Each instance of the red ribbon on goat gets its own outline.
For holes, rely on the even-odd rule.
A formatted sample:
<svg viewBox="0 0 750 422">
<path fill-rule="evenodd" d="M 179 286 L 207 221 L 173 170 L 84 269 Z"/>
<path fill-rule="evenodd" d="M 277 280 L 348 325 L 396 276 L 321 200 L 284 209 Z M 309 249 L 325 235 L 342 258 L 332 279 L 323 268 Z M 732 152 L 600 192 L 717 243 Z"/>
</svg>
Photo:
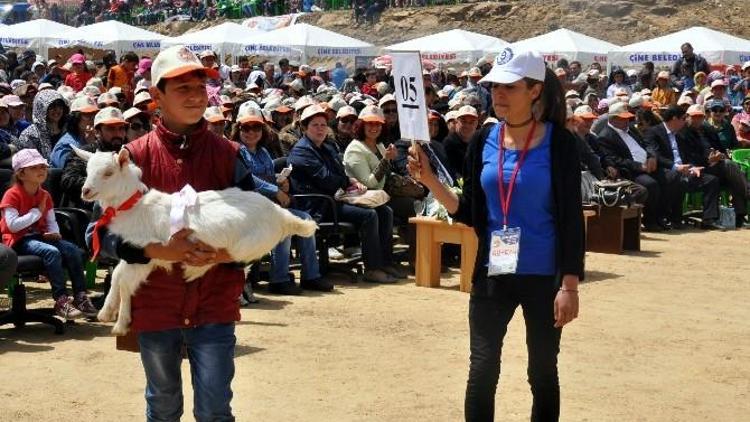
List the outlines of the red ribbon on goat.
<svg viewBox="0 0 750 422">
<path fill-rule="evenodd" d="M 135 206 L 138 201 L 143 197 L 143 192 L 137 191 L 128 199 L 115 209 L 112 207 L 107 207 L 95 224 L 93 231 L 93 236 L 92 240 L 93 252 L 92 261 L 95 260 L 99 253 L 100 249 L 100 242 L 98 230 L 102 227 L 104 227 L 111 223 L 118 211 L 126 211 Z"/>
</svg>

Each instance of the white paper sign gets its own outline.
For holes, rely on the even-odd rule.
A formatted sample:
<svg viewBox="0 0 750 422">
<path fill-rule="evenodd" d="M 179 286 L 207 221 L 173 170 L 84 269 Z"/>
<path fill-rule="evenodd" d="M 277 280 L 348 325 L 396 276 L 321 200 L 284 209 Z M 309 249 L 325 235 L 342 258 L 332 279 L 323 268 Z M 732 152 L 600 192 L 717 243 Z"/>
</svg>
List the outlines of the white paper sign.
<svg viewBox="0 0 750 422">
<path fill-rule="evenodd" d="M 395 87 L 395 95 L 397 103 L 400 129 L 402 138 L 423 141 L 430 141 L 427 116 L 428 112 L 425 99 L 422 71 L 421 57 L 419 52 L 392 52 L 392 70 Z"/>
</svg>

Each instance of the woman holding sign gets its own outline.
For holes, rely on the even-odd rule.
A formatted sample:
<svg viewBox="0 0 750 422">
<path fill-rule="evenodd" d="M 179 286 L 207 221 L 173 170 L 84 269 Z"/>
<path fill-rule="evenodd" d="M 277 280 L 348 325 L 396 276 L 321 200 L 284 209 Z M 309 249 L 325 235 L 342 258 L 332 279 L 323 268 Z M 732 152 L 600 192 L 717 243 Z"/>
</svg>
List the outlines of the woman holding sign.
<svg viewBox="0 0 750 422">
<path fill-rule="evenodd" d="M 529 361 L 528 376 L 533 396 L 531 421 L 556 421 L 559 417 L 560 399 L 557 362 L 562 327 L 578 316 L 578 282 L 583 278 L 584 236 L 580 189 L 580 171 L 575 139 L 565 128 L 566 109 L 561 86 L 538 53 L 507 48 L 496 59 L 492 71 L 479 82 L 491 83 L 492 105 L 496 116 L 504 121 L 481 129 L 470 143 L 465 164 L 463 194 L 458 196 L 442 185 L 431 170 L 426 156 L 418 145 L 412 149 L 409 164 L 410 173 L 423 183 L 456 219 L 474 227 L 479 240 L 469 311 L 470 335 L 470 369 L 466 392 L 465 411 L 467 421 L 490 421 L 494 420 L 495 394 L 500 371 L 500 354 L 506 329 L 517 307 L 521 306 L 525 320 Z"/>
</svg>

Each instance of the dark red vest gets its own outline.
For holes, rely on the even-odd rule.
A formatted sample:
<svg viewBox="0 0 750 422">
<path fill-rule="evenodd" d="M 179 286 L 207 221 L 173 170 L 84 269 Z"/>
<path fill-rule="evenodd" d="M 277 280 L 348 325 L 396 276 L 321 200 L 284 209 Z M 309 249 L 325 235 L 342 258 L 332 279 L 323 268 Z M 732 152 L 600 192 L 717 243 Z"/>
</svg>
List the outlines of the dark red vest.
<svg viewBox="0 0 750 422">
<path fill-rule="evenodd" d="M 171 272 L 160 269 L 153 271 L 148 278 L 148 282 L 140 287 L 133 299 L 131 329 L 135 331 L 152 331 L 191 327 L 212 323 L 226 323 L 240 320 L 238 300 L 244 283 L 244 274 L 241 268 L 229 265 L 216 266 L 201 278 L 190 283 L 184 282 L 180 265 L 174 265 Z M 134 161 L 143 171 L 142 180 L 149 187 L 167 193 L 177 192 L 188 183 L 197 191 L 220 190 L 233 186 L 235 166 L 237 160 L 239 145 L 219 137 L 208 131 L 204 121 L 198 130 L 186 138 L 171 132 L 159 123 L 153 131 L 126 145 Z M 187 145 L 185 149 L 180 148 L 181 144 Z"/>
</svg>

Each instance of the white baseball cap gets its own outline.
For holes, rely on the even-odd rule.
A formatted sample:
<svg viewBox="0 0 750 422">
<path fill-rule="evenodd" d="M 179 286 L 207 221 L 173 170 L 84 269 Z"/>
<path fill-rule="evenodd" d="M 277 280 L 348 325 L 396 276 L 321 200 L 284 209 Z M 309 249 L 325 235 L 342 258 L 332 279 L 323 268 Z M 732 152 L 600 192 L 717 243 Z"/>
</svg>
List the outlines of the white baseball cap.
<svg viewBox="0 0 750 422">
<path fill-rule="evenodd" d="M 205 68 L 197 56 L 184 45 L 176 45 L 161 51 L 154 60 L 151 67 L 152 79 L 152 83 L 155 87 L 162 80 L 177 77 L 198 70 L 204 71 L 207 76 L 212 79 L 218 79 L 218 70 Z"/>
<path fill-rule="evenodd" d="M 126 124 L 128 123 L 125 119 L 120 109 L 113 107 L 106 107 L 97 113 L 94 119 L 94 127 L 97 127 L 101 124 Z"/>
<path fill-rule="evenodd" d="M 318 104 L 314 104 L 305 108 L 300 118 L 300 122 L 304 122 L 318 115 L 326 116 L 327 114 L 324 108 Z"/>
<path fill-rule="evenodd" d="M 257 104 L 251 101 L 247 101 L 240 106 L 237 117 L 237 123 L 242 124 L 253 122 L 260 123 L 265 123 L 265 119 L 261 109 Z"/>
<path fill-rule="evenodd" d="M 385 95 L 379 100 L 378 106 L 381 107 L 390 102 L 396 102 L 396 100 L 392 93 L 391 95 L 390 93 Z"/>
<path fill-rule="evenodd" d="M 686 113 L 691 116 L 702 115 L 700 116 L 705 116 L 705 113 L 703 105 L 698 104 L 694 104 L 690 106 L 689 106 Z"/>
<path fill-rule="evenodd" d="M 84 95 L 76 98 L 72 101 L 70 108 L 70 112 L 90 113 L 100 111 L 96 103 L 89 97 Z"/>
<path fill-rule="evenodd" d="M 99 105 L 118 104 L 119 104 L 119 101 L 117 97 L 113 94 L 108 92 L 105 92 L 98 96 L 97 102 Z"/>
<path fill-rule="evenodd" d="M 608 115 L 611 117 L 617 117 L 625 119 L 630 119 L 636 116 L 628 111 L 628 104 L 621 102 L 616 102 L 611 104 L 608 111 Z"/>
<path fill-rule="evenodd" d="M 308 95 L 299 98 L 294 104 L 294 108 L 295 112 L 299 112 L 304 109 L 312 105 L 316 104 L 316 103 L 312 97 Z"/>
<path fill-rule="evenodd" d="M 123 92 L 122 88 L 117 86 L 113 86 L 107 91 L 110 93 L 115 95 L 119 95 L 123 94 Z"/>
<path fill-rule="evenodd" d="M 365 122 L 385 124 L 385 118 L 382 110 L 378 107 L 374 105 L 367 105 L 359 114 L 358 119 Z"/>
<path fill-rule="evenodd" d="M 2 100 L 7 106 L 12 107 L 16 107 L 25 105 L 25 103 L 21 100 L 19 96 L 15 95 L 7 95 L 3 97 L 2 96 Z"/>
<path fill-rule="evenodd" d="M 212 107 L 207 107 L 203 115 L 204 119 L 211 123 L 215 123 L 221 121 L 227 121 L 227 120 L 219 106 L 210 106 Z"/>
<path fill-rule="evenodd" d="M 134 117 L 145 112 L 135 107 L 131 107 L 123 113 L 123 116 L 125 120 L 129 120 Z"/>
<path fill-rule="evenodd" d="M 545 78 L 546 68 L 545 63 L 541 55 L 535 51 L 514 49 L 510 47 L 506 47 L 495 59 L 494 65 L 488 74 L 478 82 L 481 83 L 486 82 L 493 83 L 510 84 L 518 81 L 524 78 L 528 78 L 543 82 Z"/>
<path fill-rule="evenodd" d="M 348 116 L 357 116 L 357 113 L 355 108 L 347 105 L 340 108 L 337 112 L 336 117 L 337 119 L 341 119 Z"/>
<path fill-rule="evenodd" d="M 140 91 L 134 98 L 133 105 L 135 106 L 145 102 L 149 102 L 153 101 L 148 91 Z"/>
<path fill-rule="evenodd" d="M 456 118 L 459 118 L 465 116 L 471 116 L 477 118 L 478 118 L 478 114 L 476 110 L 473 106 L 467 105 L 465 105 L 461 107 L 456 111 Z"/>
</svg>

